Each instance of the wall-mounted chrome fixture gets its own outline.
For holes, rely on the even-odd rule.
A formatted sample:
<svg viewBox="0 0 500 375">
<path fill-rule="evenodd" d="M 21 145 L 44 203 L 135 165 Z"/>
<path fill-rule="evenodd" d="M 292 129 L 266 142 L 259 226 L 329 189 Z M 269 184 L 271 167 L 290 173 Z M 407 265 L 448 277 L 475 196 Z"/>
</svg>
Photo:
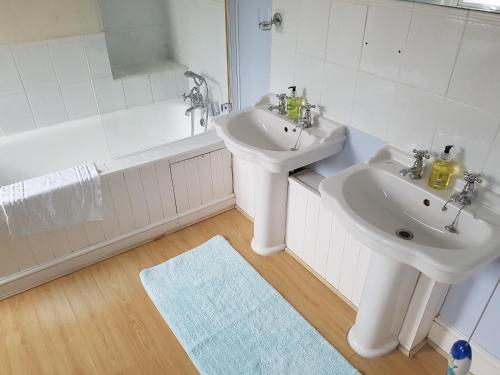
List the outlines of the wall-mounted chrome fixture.
<svg viewBox="0 0 500 375">
<path fill-rule="evenodd" d="M 185 115 L 191 117 L 191 135 L 194 135 L 194 122 L 193 112 L 197 109 L 201 109 L 202 115 L 200 122 L 200 124 L 204 129 L 206 131 L 208 127 L 208 122 L 210 102 L 209 97 L 209 90 L 208 85 L 204 77 L 191 71 L 187 71 L 183 74 L 186 78 L 190 78 L 194 80 L 195 86 L 193 86 L 189 94 L 184 93 L 182 97 L 185 102 L 189 99 L 190 103 L 190 107 L 185 111 Z M 201 90 L 204 85 L 205 89 L 205 98 L 203 95 Z"/>
<path fill-rule="evenodd" d="M 259 24 L 259 29 L 263 31 L 267 31 L 271 30 L 273 25 L 277 26 L 275 27 L 280 27 L 282 24 L 282 15 L 279 13 L 274 13 L 274 14 L 270 20 L 260 21 Z"/>
</svg>

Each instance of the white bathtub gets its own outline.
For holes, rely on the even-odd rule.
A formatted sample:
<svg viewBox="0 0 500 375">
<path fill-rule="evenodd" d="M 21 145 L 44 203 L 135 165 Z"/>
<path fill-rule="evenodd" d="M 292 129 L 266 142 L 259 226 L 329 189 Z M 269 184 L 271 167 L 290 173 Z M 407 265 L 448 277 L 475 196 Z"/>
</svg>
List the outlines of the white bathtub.
<svg viewBox="0 0 500 375">
<path fill-rule="evenodd" d="M 103 194 L 104 220 L 69 226 L 37 235 L 14 238 L 9 235 L 6 224 L 0 219 L 0 298 L 16 293 L 135 246 L 140 243 L 234 206 L 231 156 L 215 133 L 211 131 L 187 138 L 191 133 L 191 122 L 184 114 L 186 106 L 178 102 L 170 102 L 135 108 L 106 116 L 89 118 L 18 135 L 0 138 L 0 185 L 42 175 L 85 162 L 96 162 L 101 174 Z"/>
<path fill-rule="evenodd" d="M 42 175 L 79 164 L 93 161 L 102 163 L 132 155 L 183 139 L 191 135 L 191 120 L 184 113 L 187 107 L 183 102 L 175 101 L 163 102 L 69 122 L 58 125 L 0 138 L 0 186 L 21 180 Z M 198 126 L 194 129 L 199 133 L 203 130 Z"/>
</svg>

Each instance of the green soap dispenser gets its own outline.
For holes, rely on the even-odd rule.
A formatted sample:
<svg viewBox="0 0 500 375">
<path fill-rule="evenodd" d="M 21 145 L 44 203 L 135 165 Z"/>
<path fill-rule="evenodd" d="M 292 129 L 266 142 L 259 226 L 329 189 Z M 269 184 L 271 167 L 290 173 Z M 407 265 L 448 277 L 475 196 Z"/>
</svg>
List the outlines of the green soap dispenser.
<svg viewBox="0 0 500 375">
<path fill-rule="evenodd" d="M 434 189 L 439 190 L 443 190 L 447 189 L 449 185 L 455 169 L 455 166 L 451 156 L 450 151 L 454 146 L 448 145 L 441 154 L 440 158 L 435 160 L 432 165 L 432 170 L 428 182 L 428 186 Z"/>
<path fill-rule="evenodd" d="M 296 86 L 290 86 L 289 88 L 291 91 L 290 97 L 288 98 L 287 105 L 287 115 L 288 119 L 293 120 L 298 120 L 300 119 L 300 115 L 301 109 L 303 102 L 303 98 L 301 97 L 297 97 Z"/>
</svg>

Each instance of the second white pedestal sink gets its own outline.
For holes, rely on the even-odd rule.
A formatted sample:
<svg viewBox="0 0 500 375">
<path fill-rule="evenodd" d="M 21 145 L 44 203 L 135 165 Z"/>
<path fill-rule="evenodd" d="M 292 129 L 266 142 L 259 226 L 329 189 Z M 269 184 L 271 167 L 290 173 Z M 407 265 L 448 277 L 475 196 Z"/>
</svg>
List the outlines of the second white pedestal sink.
<svg viewBox="0 0 500 375">
<path fill-rule="evenodd" d="M 323 181 L 320 186 L 322 202 L 336 213 L 347 229 L 363 243 L 374 251 L 355 323 L 348 335 L 349 344 L 357 353 L 365 357 L 376 357 L 392 351 L 398 344 L 397 338 L 420 271 L 440 283 L 450 284 L 460 282 L 482 267 L 500 256 L 500 242 L 498 235 L 500 228 L 500 216 L 477 202 L 463 210 L 458 225 L 458 233 L 449 233 L 444 227 L 452 222 L 458 210 L 456 206 L 443 213 L 442 208 L 451 192 L 433 192 L 426 184 L 426 175 L 422 180 L 412 181 L 400 176 L 399 171 L 405 167 L 401 162 L 404 154 L 393 148 L 387 147 L 368 163 L 357 165 Z"/>
<path fill-rule="evenodd" d="M 258 165 L 257 184 L 255 197 L 254 237 L 252 241 L 252 249 L 260 255 L 269 255 L 285 248 L 285 233 L 288 175 L 290 171 L 315 162 L 335 154 L 341 151 L 346 137 L 346 131 L 344 127 L 321 117 L 317 118 L 313 126 L 303 130 L 284 117 L 273 113 L 267 109 L 268 105 L 263 105 L 230 113 L 215 119 L 214 124 L 218 135 L 223 139 L 228 150 L 237 157 Z"/>
</svg>

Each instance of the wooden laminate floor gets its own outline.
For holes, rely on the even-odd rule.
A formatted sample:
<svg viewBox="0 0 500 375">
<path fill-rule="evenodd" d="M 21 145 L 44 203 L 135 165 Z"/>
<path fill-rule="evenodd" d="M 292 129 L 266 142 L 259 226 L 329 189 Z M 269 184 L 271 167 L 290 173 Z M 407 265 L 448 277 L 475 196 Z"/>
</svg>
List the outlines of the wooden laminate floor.
<svg viewBox="0 0 500 375">
<path fill-rule="evenodd" d="M 135 374 L 195 374 L 196 370 L 142 287 L 138 276 L 141 270 L 165 261 L 202 243 L 220 233 L 335 347 L 356 367 L 364 374 L 409 375 L 444 374 L 446 366 L 446 360 L 427 345 L 410 360 L 397 351 L 381 359 L 367 360 L 355 355 L 346 342 L 346 333 L 355 320 L 355 312 L 290 256 L 284 252 L 264 259 L 251 251 L 252 224 L 236 210 L 232 210 L 132 250 L 0 302 L 0 374 Z"/>
</svg>

